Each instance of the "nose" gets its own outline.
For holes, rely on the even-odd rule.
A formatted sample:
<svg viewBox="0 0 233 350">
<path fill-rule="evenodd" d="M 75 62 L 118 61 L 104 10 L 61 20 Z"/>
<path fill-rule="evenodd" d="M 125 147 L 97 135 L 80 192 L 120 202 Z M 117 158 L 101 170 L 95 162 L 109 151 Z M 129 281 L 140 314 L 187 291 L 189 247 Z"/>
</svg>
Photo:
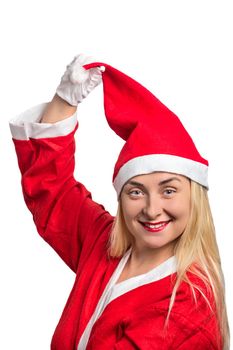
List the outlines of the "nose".
<svg viewBox="0 0 233 350">
<path fill-rule="evenodd" d="M 163 212 L 163 208 L 161 199 L 157 196 L 148 196 L 148 197 L 145 202 L 144 206 L 142 210 L 143 214 L 147 219 L 152 221 L 153 220 L 157 219 L 162 213 Z"/>
</svg>

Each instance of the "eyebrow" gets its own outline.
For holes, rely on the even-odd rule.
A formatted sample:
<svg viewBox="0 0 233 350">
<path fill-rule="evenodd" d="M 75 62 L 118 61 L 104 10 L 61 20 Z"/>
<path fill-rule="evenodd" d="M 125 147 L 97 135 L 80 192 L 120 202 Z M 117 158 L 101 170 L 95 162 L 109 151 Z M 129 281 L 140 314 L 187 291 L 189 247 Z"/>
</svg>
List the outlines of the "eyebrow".
<svg viewBox="0 0 233 350">
<path fill-rule="evenodd" d="M 180 182 L 182 181 L 178 178 L 176 177 L 171 177 L 171 178 L 164 180 L 160 182 L 159 181 L 159 186 L 166 184 L 172 181 L 176 180 Z"/>
<path fill-rule="evenodd" d="M 178 178 L 176 177 L 173 177 L 160 181 L 158 185 L 161 186 L 165 185 L 166 184 L 175 180 L 180 182 L 182 181 Z M 130 181 L 125 184 L 127 185 L 131 185 L 136 186 L 145 187 L 142 183 L 135 181 Z"/>
</svg>

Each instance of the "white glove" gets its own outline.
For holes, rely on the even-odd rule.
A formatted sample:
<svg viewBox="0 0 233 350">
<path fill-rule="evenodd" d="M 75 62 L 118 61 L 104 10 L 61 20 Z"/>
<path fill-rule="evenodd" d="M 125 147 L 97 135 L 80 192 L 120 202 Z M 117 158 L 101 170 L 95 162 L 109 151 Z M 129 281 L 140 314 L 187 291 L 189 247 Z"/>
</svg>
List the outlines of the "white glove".
<svg viewBox="0 0 233 350">
<path fill-rule="evenodd" d="M 73 61 L 68 65 L 66 70 L 56 91 L 57 94 L 71 105 L 76 106 L 98 85 L 102 82 L 102 73 L 105 68 L 103 67 L 92 68 L 87 70 L 83 67 L 83 65 L 95 62 L 95 61 L 92 57 L 81 54 L 74 57 Z"/>
</svg>

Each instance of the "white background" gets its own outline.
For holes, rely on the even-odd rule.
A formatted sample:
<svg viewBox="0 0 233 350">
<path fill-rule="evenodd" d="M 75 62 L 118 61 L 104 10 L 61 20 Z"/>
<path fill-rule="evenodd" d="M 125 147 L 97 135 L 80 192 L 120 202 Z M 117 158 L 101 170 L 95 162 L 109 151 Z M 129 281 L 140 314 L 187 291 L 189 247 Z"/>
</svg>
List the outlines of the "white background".
<svg viewBox="0 0 233 350">
<path fill-rule="evenodd" d="M 6 350 L 16 349 L 33 350 L 49 349 L 50 340 L 74 281 L 74 275 L 45 242 L 37 234 L 30 215 L 23 201 L 20 185 L 20 176 L 8 126 L 8 120 L 24 110 L 38 103 L 50 100 L 65 68 L 76 53 L 83 52 L 94 56 L 99 60 L 103 60 L 135 78 L 148 88 L 180 117 L 202 154 L 210 163 L 209 181 L 210 189 L 209 193 L 217 232 L 217 237 L 225 275 L 228 310 L 231 328 L 233 324 L 233 308 L 232 255 L 233 235 L 232 214 L 233 204 L 232 128 L 233 56 L 232 52 L 233 28 L 231 1 L 197 0 L 193 1 L 183 0 L 140 1 L 120 0 L 116 1 L 104 0 L 94 1 L 52 0 L 8 0 L 0 4 L 0 41 L 1 45 L 0 64 L 1 125 L 0 129 L 1 189 L 1 201 L 0 286 L 0 348 Z M 92 191 L 94 199 L 103 203 L 114 215 L 116 206 L 116 198 L 111 182 L 112 170 L 122 143 L 107 126 L 103 112 L 101 87 L 98 87 L 79 107 L 80 128 L 76 137 L 78 146 L 76 176 Z"/>
</svg>

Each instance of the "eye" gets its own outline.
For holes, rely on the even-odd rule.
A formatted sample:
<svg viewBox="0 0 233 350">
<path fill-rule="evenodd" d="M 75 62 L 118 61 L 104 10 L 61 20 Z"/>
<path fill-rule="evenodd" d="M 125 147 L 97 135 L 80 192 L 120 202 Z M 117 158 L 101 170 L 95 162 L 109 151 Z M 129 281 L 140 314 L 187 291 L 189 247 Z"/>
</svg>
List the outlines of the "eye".
<svg viewBox="0 0 233 350">
<path fill-rule="evenodd" d="M 167 188 L 165 189 L 164 189 L 163 193 L 166 197 L 170 197 L 174 194 L 176 193 L 176 189 L 172 188 Z"/>
<path fill-rule="evenodd" d="M 131 189 L 133 190 L 129 190 L 128 195 L 129 193 L 129 196 L 133 198 L 137 198 L 143 195 L 143 191 L 139 189 Z"/>
</svg>

